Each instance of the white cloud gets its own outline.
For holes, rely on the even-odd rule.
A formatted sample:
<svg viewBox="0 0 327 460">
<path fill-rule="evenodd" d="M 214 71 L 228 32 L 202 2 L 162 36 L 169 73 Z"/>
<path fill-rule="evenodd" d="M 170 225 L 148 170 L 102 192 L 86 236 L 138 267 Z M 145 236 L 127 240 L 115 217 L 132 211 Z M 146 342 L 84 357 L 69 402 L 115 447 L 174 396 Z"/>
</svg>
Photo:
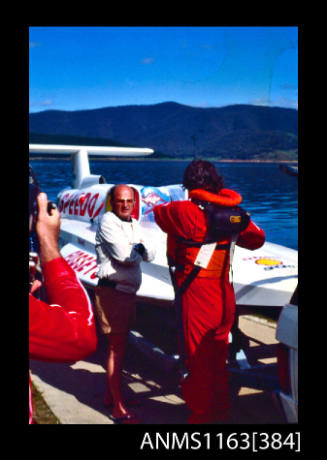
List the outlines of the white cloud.
<svg viewBox="0 0 327 460">
<path fill-rule="evenodd" d="M 298 109 L 298 101 L 297 99 L 293 99 L 280 96 L 279 99 L 278 97 L 274 103 L 274 106 L 284 107 L 285 108 L 289 108 Z"/>
<path fill-rule="evenodd" d="M 53 104 L 53 101 L 49 99 L 48 100 L 44 100 L 40 105 L 44 106 L 48 106 Z"/>
<path fill-rule="evenodd" d="M 297 99 L 287 98 L 288 97 L 279 96 L 278 98 L 272 99 L 263 97 L 250 101 L 249 104 L 260 106 L 268 106 L 275 107 L 292 108 L 297 109 L 298 107 L 298 103 Z"/>
<path fill-rule="evenodd" d="M 142 64 L 147 65 L 152 64 L 154 62 L 154 58 L 150 57 L 147 57 L 141 60 L 141 62 Z"/>
<path fill-rule="evenodd" d="M 36 106 L 43 107 L 53 105 L 53 101 L 49 99 L 47 99 L 45 100 L 40 102 L 30 101 L 29 106 L 32 107 L 38 107 Z"/>
<path fill-rule="evenodd" d="M 258 98 L 249 102 L 249 104 L 260 106 L 267 106 L 271 105 L 271 101 L 269 97 L 261 97 L 263 98 Z"/>
<path fill-rule="evenodd" d="M 29 42 L 29 49 L 35 48 L 40 46 L 40 43 L 36 42 Z"/>
</svg>

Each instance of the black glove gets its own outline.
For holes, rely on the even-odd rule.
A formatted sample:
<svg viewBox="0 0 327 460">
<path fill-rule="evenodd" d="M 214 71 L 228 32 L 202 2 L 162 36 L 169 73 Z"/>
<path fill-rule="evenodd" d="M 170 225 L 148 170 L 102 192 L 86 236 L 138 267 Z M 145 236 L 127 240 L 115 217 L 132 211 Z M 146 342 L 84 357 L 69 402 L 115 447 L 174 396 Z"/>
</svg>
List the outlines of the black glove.
<svg viewBox="0 0 327 460">
<path fill-rule="evenodd" d="M 145 248 L 143 244 L 141 243 L 134 245 L 134 248 L 142 257 L 145 251 Z"/>
</svg>

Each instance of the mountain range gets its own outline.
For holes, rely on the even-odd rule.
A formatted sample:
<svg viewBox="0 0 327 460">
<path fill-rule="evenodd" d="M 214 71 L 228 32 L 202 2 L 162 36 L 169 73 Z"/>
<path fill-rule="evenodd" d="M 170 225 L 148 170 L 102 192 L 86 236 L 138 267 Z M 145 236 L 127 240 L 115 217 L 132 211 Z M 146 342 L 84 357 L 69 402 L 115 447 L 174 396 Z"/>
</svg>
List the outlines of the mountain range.
<svg viewBox="0 0 327 460">
<path fill-rule="evenodd" d="M 50 110 L 29 114 L 30 141 L 37 142 L 38 136 L 50 135 L 57 137 L 68 136 L 88 138 L 93 144 L 128 145 L 153 148 L 157 155 L 177 158 L 194 157 L 225 159 L 261 159 L 272 158 L 277 155 L 279 159 L 297 159 L 298 125 L 298 111 L 294 109 L 248 105 L 234 105 L 218 108 L 201 108 L 188 106 L 173 102 L 167 102 L 153 105 L 133 105 L 73 111 Z"/>
</svg>

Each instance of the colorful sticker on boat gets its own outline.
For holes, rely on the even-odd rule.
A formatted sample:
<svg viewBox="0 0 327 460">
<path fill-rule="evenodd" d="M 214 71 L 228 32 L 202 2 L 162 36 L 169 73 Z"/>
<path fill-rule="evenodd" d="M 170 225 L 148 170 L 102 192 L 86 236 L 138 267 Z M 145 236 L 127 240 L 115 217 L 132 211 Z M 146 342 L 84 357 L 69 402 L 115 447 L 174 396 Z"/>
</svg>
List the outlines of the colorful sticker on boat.
<svg viewBox="0 0 327 460">
<path fill-rule="evenodd" d="M 170 196 L 164 193 L 157 188 L 153 187 L 143 187 L 140 192 L 141 193 L 142 207 L 142 215 L 144 216 L 150 214 L 153 210 L 155 206 L 165 203 L 170 201 Z M 153 213 L 152 215 L 152 221 L 153 219 Z"/>
<path fill-rule="evenodd" d="M 59 211 L 63 217 L 73 216 L 84 217 L 84 215 L 86 219 L 92 218 L 93 219 L 99 215 L 102 210 L 104 206 L 104 202 L 103 197 L 101 197 L 99 193 L 93 194 L 89 192 L 85 194 L 85 191 L 68 191 L 68 192 L 60 194 L 58 198 L 58 207 Z"/>
<path fill-rule="evenodd" d="M 268 271 L 268 270 L 283 269 L 289 268 L 290 269 L 295 269 L 297 265 L 293 264 L 286 264 L 282 261 L 281 260 L 269 257 L 255 256 L 249 256 L 247 257 L 243 257 L 242 260 L 247 262 L 252 261 L 256 264 L 262 266 L 263 270 Z"/>
<path fill-rule="evenodd" d="M 65 259 L 74 271 L 79 273 L 82 275 L 87 276 L 91 279 L 97 278 L 96 274 L 97 268 L 96 257 L 81 250 L 77 250 L 65 256 Z"/>
<path fill-rule="evenodd" d="M 274 265 L 282 265 L 283 263 L 282 261 L 270 258 L 260 258 L 256 260 L 255 263 L 259 265 L 271 266 Z"/>
</svg>

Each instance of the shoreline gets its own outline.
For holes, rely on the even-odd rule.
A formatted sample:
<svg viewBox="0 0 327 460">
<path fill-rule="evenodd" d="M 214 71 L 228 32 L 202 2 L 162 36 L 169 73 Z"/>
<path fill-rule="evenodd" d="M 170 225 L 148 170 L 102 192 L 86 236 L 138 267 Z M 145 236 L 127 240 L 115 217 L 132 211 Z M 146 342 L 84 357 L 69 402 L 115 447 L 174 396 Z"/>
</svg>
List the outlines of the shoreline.
<svg viewBox="0 0 327 460">
<path fill-rule="evenodd" d="M 142 158 L 134 157 L 127 158 L 121 157 L 111 158 L 113 157 L 93 158 L 91 156 L 90 161 L 143 161 L 160 162 L 164 161 L 169 162 L 190 162 L 195 158 L 183 159 L 173 158 L 169 159 L 161 158 L 163 159 L 146 157 Z M 297 165 L 299 160 L 266 160 L 250 159 L 246 160 L 236 159 L 225 159 L 221 160 L 209 158 L 208 161 L 219 163 L 255 163 L 260 164 L 264 163 L 273 164 L 292 164 Z M 55 156 L 32 156 L 34 157 L 29 157 L 29 161 L 38 160 L 47 160 L 51 161 L 62 160 L 71 161 L 71 157 Z"/>
</svg>

